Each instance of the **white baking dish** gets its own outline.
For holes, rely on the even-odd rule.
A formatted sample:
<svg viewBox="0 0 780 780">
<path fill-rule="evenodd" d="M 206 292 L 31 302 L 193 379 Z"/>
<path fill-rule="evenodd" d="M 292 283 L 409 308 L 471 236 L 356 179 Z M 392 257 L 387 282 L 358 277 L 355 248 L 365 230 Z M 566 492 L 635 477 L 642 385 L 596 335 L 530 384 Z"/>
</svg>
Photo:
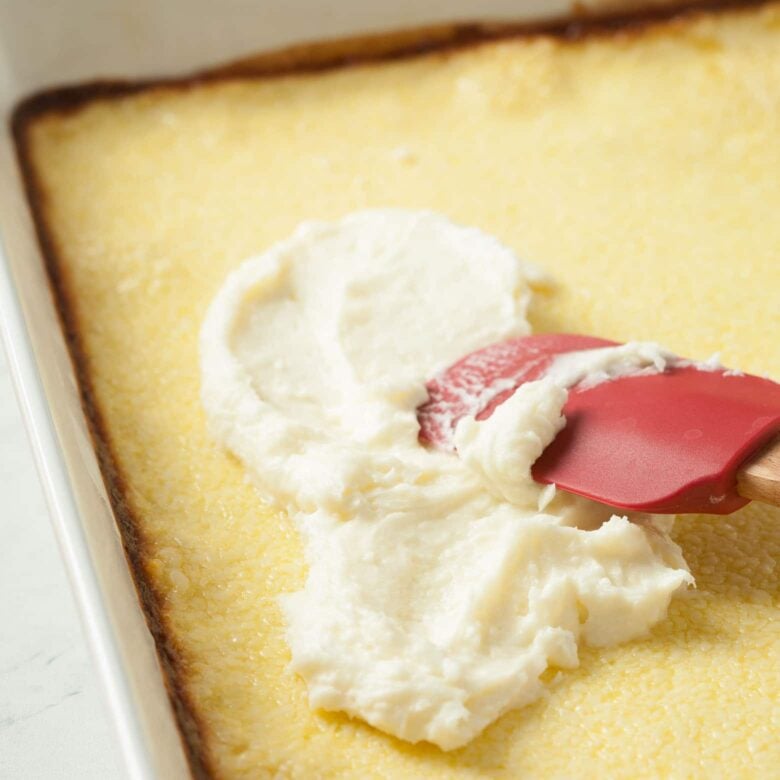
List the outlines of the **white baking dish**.
<svg viewBox="0 0 780 780">
<path fill-rule="evenodd" d="M 178 74 L 291 43 L 455 20 L 528 20 L 566 15 L 567 0 L 397 0 L 391 3 L 326 0 L 232 0 L 215 3 L 205 0 L 141 0 L 106 3 L 102 0 L 21 0 L 0 5 L 0 109 L 4 118 L 0 147 L 0 221 L 3 261 L 0 265 L 0 307 L 5 345 L 55 528 L 132 778 L 171 778 L 188 776 L 187 763 L 150 634 L 140 608 L 81 407 L 78 391 L 21 183 L 7 122 L 17 100 L 45 87 L 105 77 L 131 78 Z"/>
</svg>

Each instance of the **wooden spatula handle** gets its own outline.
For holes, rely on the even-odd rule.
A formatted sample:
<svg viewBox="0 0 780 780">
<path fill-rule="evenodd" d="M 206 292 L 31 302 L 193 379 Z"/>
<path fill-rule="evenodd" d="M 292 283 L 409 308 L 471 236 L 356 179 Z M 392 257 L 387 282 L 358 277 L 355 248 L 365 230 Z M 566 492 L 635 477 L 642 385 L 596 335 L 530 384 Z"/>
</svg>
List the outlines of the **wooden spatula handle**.
<svg viewBox="0 0 780 780">
<path fill-rule="evenodd" d="M 737 491 L 742 497 L 773 505 L 780 506 L 780 436 L 777 436 L 766 446 L 746 461 L 740 468 L 737 474 Z"/>
</svg>

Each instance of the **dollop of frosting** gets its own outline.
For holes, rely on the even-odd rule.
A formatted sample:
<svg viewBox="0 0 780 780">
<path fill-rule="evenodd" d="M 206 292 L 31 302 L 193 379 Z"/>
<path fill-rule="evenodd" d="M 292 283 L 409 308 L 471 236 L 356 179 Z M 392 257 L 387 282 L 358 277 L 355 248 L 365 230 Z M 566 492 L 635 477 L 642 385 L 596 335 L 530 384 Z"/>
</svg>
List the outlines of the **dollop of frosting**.
<svg viewBox="0 0 780 780">
<path fill-rule="evenodd" d="M 664 616 L 673 593 L 693 580 L 663 518 L 614 516 L 605 507 L 533 484 L 530 466 L 565 423 L 561 413 L 570 385 L 583 380 L 602 381 L 625 371 L 662 370 L 663 353 L 655 345 L 599 350 L 520 388 L 486 420 L 463 418 L 455 431 L 458 456 L 420 446 L 415 411 L 426 398 L 425 380 L 465 354 L 495 341 L 529 333 L 526 312 L 537 271 L 492 237 L 432 213 L 387 209 L 355 213 L 336 223 L 306 222 L 289 238 L 236 268 L 215 296 L 201 331 L 202 399 L 214 438 L 240 458 L 264 499 L 286 509 L 305 540 L 308 576 L 304 589 L 281 598 L 294 670 L 306 681 L 311 707 L 343 711 L 404 740 L 431 742 L 446 750 L 462 746 L 507 710 L 527 704 L 542 694 L 544 670 L 577 666 L 579 641 L 605 646 L 640 636 Z"/>
</svg>

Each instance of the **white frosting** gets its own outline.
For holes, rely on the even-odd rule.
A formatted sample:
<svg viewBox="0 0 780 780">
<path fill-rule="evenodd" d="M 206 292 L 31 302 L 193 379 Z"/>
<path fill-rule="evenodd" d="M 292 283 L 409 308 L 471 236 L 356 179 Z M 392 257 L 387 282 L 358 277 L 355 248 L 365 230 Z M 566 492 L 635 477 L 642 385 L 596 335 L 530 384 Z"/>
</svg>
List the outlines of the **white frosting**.
<svg viewBox="0 0 780 780">
<path fill-rule="evenodd" d="M 574 361 L 557 362 L 549 377 L 523 386 L 487 420 L 462 419 L 455 433 L 459 456 L 419 446 L 415 409 L 426 397 L 424 380 L 465 354 L 499 340 L 527 333 L 528 280 L 539 277 L 493 238 L 430 213 L 379 209 L 355 214 L 335 224 L 306 223 L 288 240 L 243 264 L 228 278 L 210 308 L 201 333 L 203 400 L 213 435 L 242 460 L 264 497 L 287 510 L 305 538 L 309 571 L 305 589 L 282 598 L 293 669 L 306 680 L 311 706 L 346 712 L 404 740 L 428 740 L 447 750 L 463 745 L 504 712 L 532 701 L 544 691 L 540 676 L 548 667 L 575 667 L 579 640 L 602 646 L 640 636 L 664 615 L 673 592 L 692 580 L 677 547 L 668 539 L 668 522 L 645 516 L 632 523 L 591 502 L 534 485 L 529 467 L 564 424 L 561 412 L 572 379 L 662 368 L 659 348 L 642 344 L 582 354 Z"/>
<path fill-rule="evenodd" d="M 531 477 L 531 466 L 566 423 L 561 411 L 568 397 L 565 387 L 546 377 L 542 380 L 527 383 L 521 386 L 484 421 L 477 421 L 472 415 L 461 419 L 457 425 L 454 440 L 460 459 L 480 476 L 483 483 L 498 499 L 522 506 L 539 504 L 539 488 Z"/>
<path fill-rule="evenodd" d="M 602 382 L 628 375 L 638 375 L 661 372 L 672 362 L 679 363 L 675 355 L 653 342 L 641 342 L 633 341 L 617 346 L 571 352 L 559 355 L 545 373 L 545 377 L 549 378 L 562 387 L 568 388 L 578 385 L 583 388 L 591 387 Z"/>
</svg>

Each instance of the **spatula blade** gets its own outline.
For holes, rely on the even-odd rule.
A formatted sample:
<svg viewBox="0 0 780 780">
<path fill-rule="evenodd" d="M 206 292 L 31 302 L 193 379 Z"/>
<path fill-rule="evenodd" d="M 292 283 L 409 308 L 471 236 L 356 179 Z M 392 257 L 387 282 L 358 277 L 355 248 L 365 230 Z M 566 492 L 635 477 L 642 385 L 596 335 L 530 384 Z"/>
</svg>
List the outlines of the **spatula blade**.
<svg viewBox="0 0 780 780">
<path fill-rule="evenodd" d="M 532 474 L 539 483 L 554 483 L 560 488 L 620 508 L 665 513 L 730 513 L 748 502 L 736 492 L 736 473 L 742 462 L 780 430 L 780 384 L 756 376 L 697 367 L 679 359 L 661 373 L 619 377 L 590 387 L 573 387 L 563 411 L 568 423 L 534 465 Z M 429 399 L 418 411 L 421 441 L 441 448 L 452 448 L 452 435 L 458 420 L 468 413 L 484 419 L 522 383 L 541 378 L 556 356 L 563 353 L 614 345 L 611 341 L 568 334 L 547 334 L 516 339 L 487 347 L 462 359 L 428 383 Z"/>
</svg>

